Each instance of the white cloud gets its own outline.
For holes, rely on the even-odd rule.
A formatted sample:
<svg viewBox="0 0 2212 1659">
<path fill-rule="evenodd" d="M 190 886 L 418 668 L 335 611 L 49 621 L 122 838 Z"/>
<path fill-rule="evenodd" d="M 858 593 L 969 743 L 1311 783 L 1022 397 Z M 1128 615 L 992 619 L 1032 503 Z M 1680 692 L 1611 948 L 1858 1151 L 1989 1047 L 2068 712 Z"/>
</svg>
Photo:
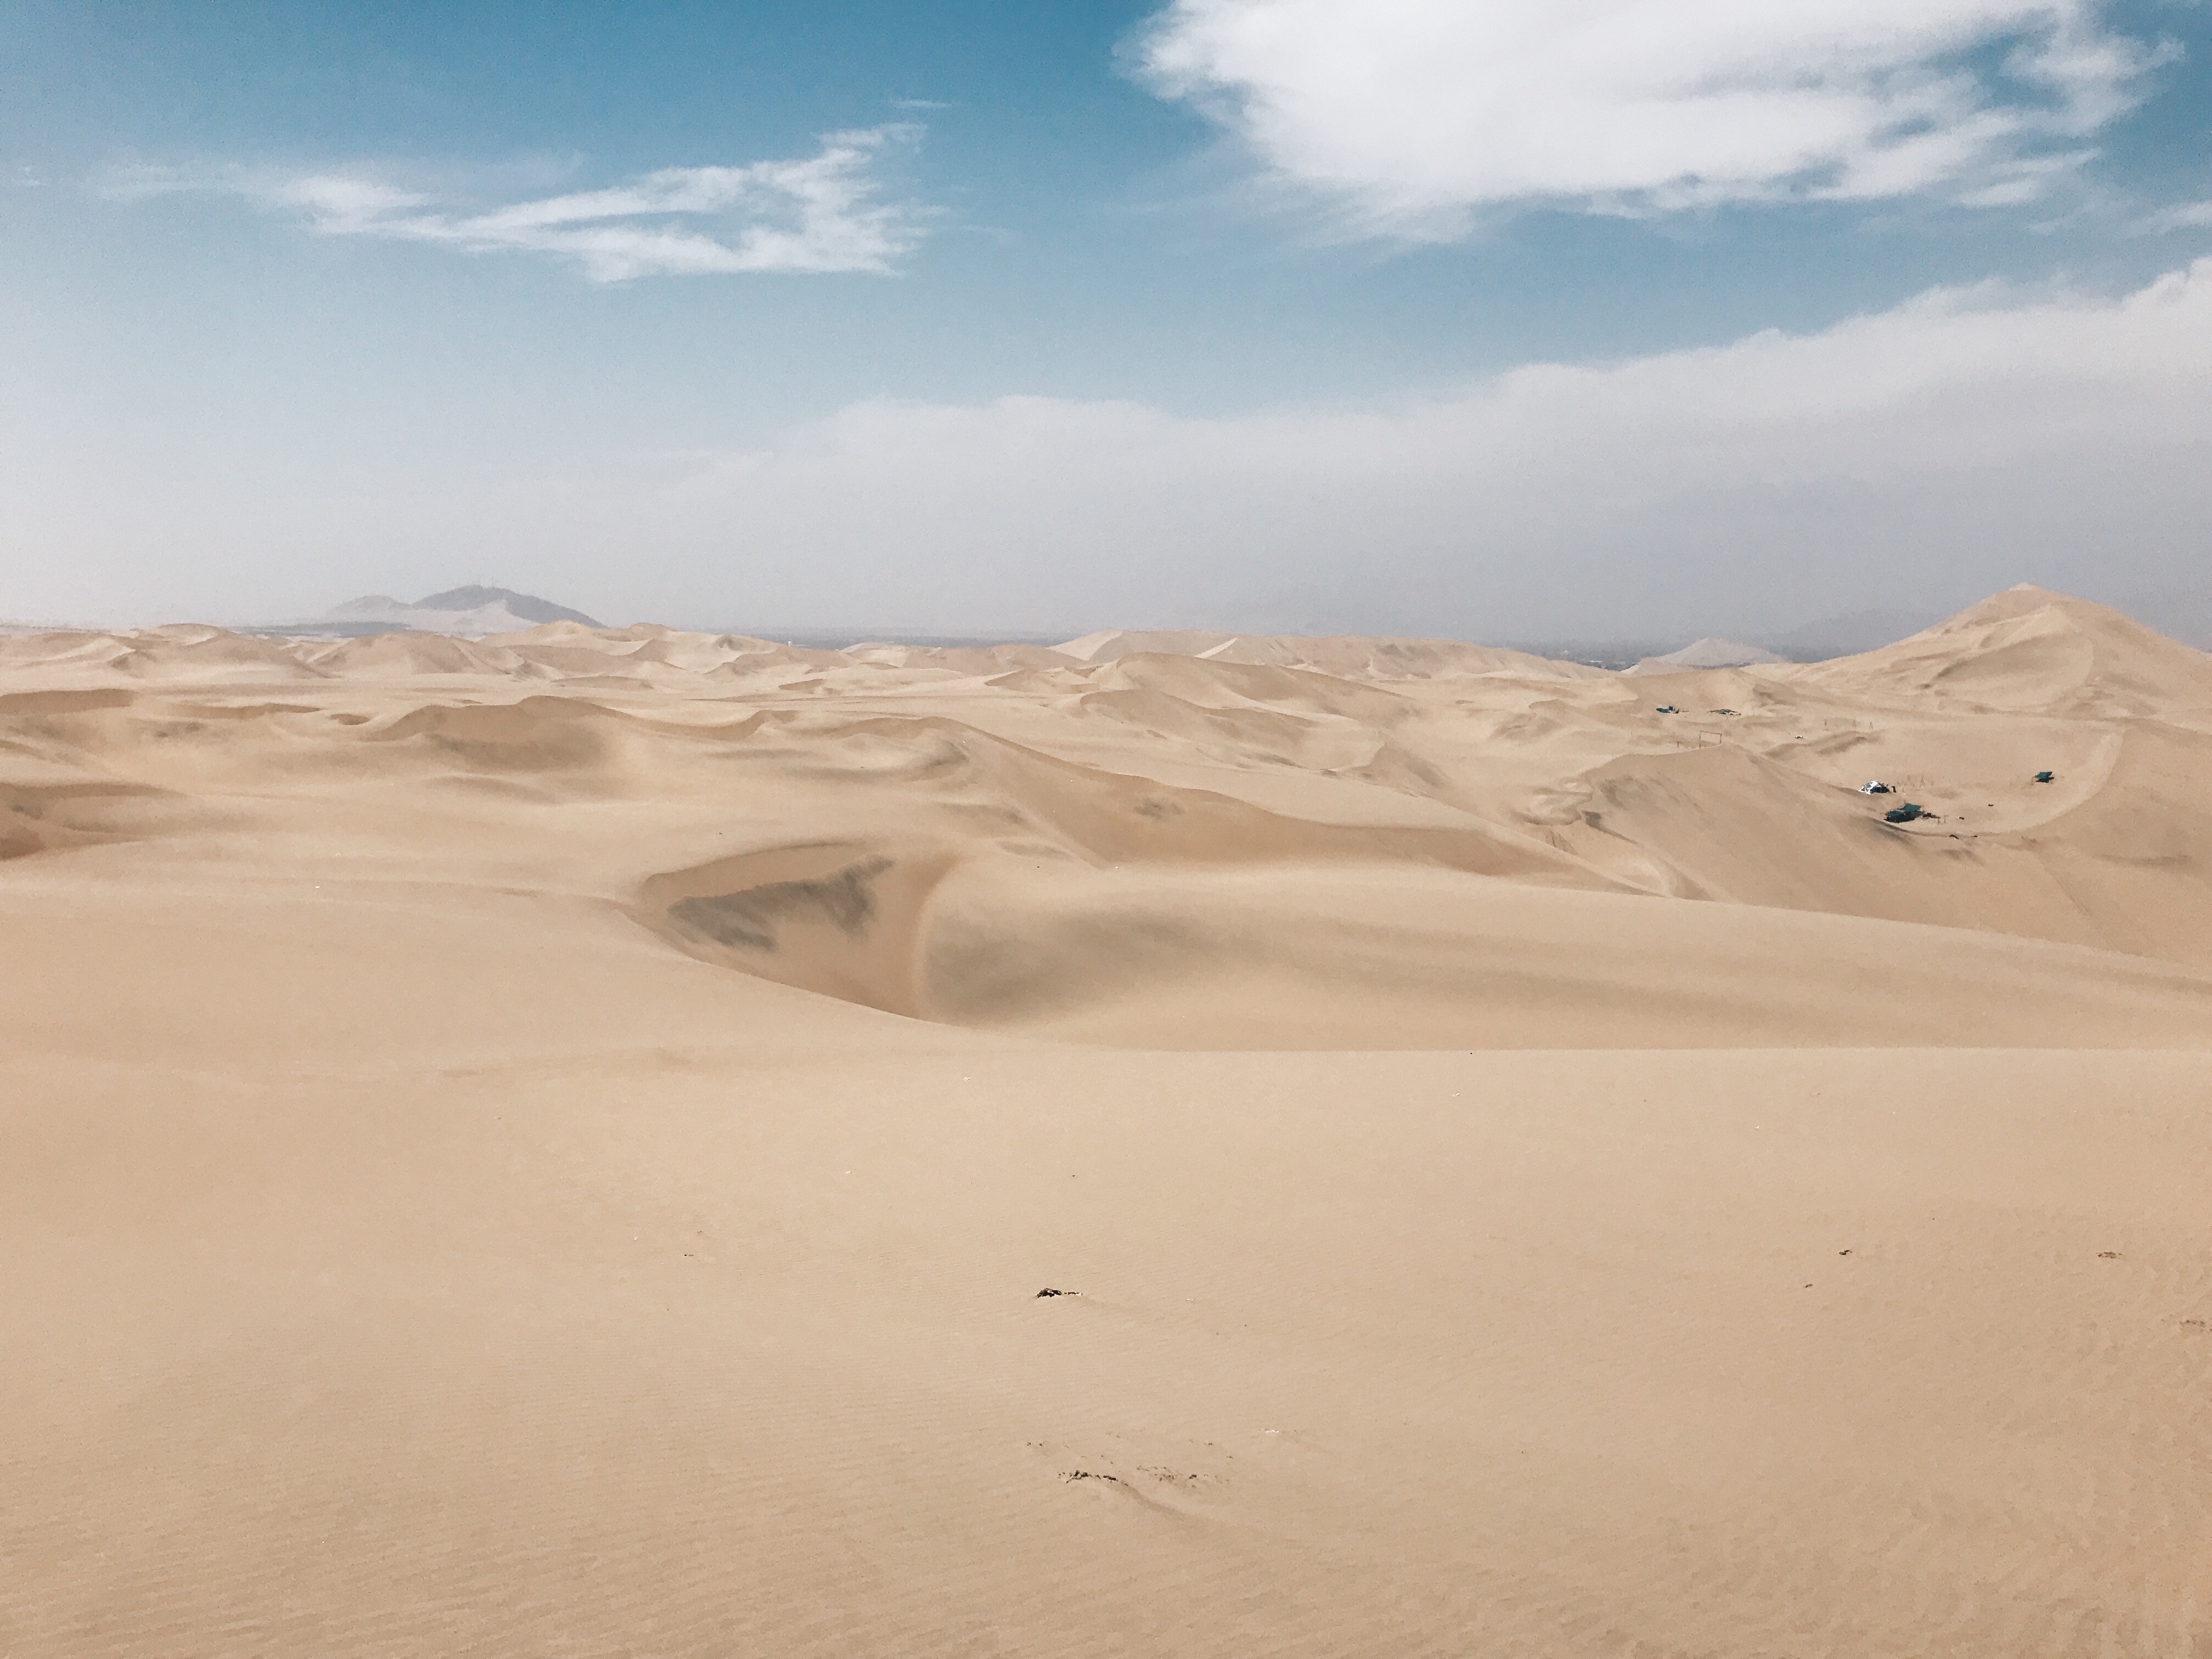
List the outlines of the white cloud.
<svg viewBox="0 0 2212 1659">
<path fill-rule="evenodd" d="M 1142 71 L 1164 94 L 1192 100 L 1241 137 L 1274 173 L 1342 204 L 1359 229 L 1437 239 L 1463 233 L 1473 211 L 1509 204 L 1549 204 L 1596 211 L 1646 212 L 1721 203 L 1819 198 L 1869 200 L 1940 191 L 1967 204 L 2003 204 L 2041 193 L 2057 161 L 2080 160 L 2081 141 L 2130 107 L 2160 53 L 2100 27 L 2100 0 L 1175 0 L 1140 44 Z"/>
<path fill-rule="evenodd" d="M 2200 228 L 2212 228 L 2212 200 L 2172 206 L 2151 216 L 2143 227 L 2148 231 L 2160 233 Z"/>
<path fill-rule="evenodd" d="M 615 282 L 661 274 L 888 272 L 919 239 L 917 216 L 912 209 L 882 201 L 872 169 L 886 148 L 915 141 L 920 129 L 897 125 L 830 135 L 813 157 L 734 166 L 665 168 L 609 188 L 468 210 L 356 172 L 274 173 L 234 169 L 211 174 L 144 168 L 112 180 L 111 192 L 125 197 L 196 191 L 230 193 L 301 215 L 316 233 L 436 243 L 471 252 L 515 251 L 545 253 L 574 260 L 596 282 Z"/>
<path fill-rule="evenodd" d="M 1015 398 L 974 407 L 863 403 L 763 449 L 693 461 L 686 480 L 580 485 L 555 510 L 564 521 L 605 512 L 591 535 L 662 550 L 659 610 L 741 547 L 744 614 L 765 619 L 881 622 L 962 629 L 1161 623 L 1534 635 L 1778 625 L 1878 604 L 1964 600 L 2027 578 L 2102 592 L 2198 583 L 2212 524 L 2212 259 L 2122 298 L 2024 296 L 1994 289 L 1942 291 L 1807 336 L 1765 332 L 1725 345 L 1590 367 L 1538 365 L 1419 404 L 1186 417 L 1141 404 Z"/>
<path fill-rule="evenodd" d="M 721 625 L 888 625 L 945 633 L 1162 625 L 1438 633 L 1479 638 L 1737 635 L 1877 605 L 1954 605 L 2027 579 L 2100 597 L 2204 587 L 2212 523 L 2212 259 L 2119 297 L 1986 288 L 1941 291 L 1809 334 L 1759 333 L 1727 343 L 1595 365 L 1534 364 L 1432 398 L 1193 416 L 1138 403 L 1018 398 L 963 405 L 866 402 L 744 448 L 639 455 L 633 410 L 574 404 L 559 427 L 520 434 L 457 387 L 450 408 L 396 400 L 382 421 L 307 363 L 289 422 L 245 421 L 188 387 L 118 441 L 110 428 L 127 380 L 74 403 L 52 347 L 25 333 L 26 372 L 0 380 L 0 497 L 10 507 L 0 554 L 17 614 L 87 615 L 107 603 L 226 617 L 305 613 L 358 590 L 429 591 L 451 580 L 454 555 L 600 614 Z"/>
</svg>

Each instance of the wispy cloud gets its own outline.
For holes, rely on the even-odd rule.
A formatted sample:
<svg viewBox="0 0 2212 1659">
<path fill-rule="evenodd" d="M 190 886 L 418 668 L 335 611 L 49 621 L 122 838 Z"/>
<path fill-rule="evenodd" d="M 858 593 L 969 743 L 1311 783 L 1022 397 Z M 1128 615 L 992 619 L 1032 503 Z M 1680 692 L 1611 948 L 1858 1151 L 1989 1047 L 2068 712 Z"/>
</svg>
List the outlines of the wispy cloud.
<svg viewBox="0 0 2212 1659">
<path fill-rule="evenodd" d="M 1532 205 L 1639 215 L 1736 202 L 1871 201 L 1925 194 L 1984 208 L 2030 202 L 2091 155 L 2084 142 L 2141 100 L 2148 72 L 2173 54 L 2105 27 L 2108 0 L 1173 0 L 1139 45 L 1139 70 L 1163 94 L 1194 103 L 1243 142 L 1275 178 L 1310 189 L 1346 209 L 1355 230 L 1434 240 L 1464 234 L 1479 210 Z"/>
<path fill-rule="evenodd" d="M 610 186 L 489 207 L 456 203 L 353 169 L 284 173 L 237 167 L 208 171 L 143 167 L 112 177 L 107 193 L 123 198 L 185 193 L 224 194 L 299 216 L 315 234 L 424 242 L 470 252 L 519 252 L 548 254 L 575 262 L 592 281 L 611 283 L 653 275 L 889 272 L 921 240 L 922 215 L 910 205 L 885 200 L 875 170 L 887 151 L 919 142 L 919 126 L 898 124 L 828 135 L 815 156 L 741 165 L 670 167 Z"/>
<path fill-rule="evenodd" d="M 2144 230 L 2155 234 L 2189 229 L 2212 228 L 2212 200 L 2171 206 L 2150 216 L 2142 227 Z"/>
</svg>

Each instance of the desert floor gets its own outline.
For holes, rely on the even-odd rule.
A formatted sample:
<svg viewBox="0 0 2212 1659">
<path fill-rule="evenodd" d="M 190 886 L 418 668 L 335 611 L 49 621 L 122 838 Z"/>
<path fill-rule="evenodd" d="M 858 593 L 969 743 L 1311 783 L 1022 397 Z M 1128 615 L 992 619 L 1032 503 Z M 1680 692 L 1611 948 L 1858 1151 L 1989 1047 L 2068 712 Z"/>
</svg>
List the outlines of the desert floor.
<svg viewBox="0 0 2212 1659">
<path fill-rule="evenodd" d="M 1445 642 L 1106 635 L 1062 648 L 807 650 L 658 629 L 283 642 L 193 627 L 0 642 L 0 1656 L 2212 1656 L 2212 660 L 2079 601 L 2018 589 L 1884 652 L 1814 665 L 1626 677 Z"/>
</svg>

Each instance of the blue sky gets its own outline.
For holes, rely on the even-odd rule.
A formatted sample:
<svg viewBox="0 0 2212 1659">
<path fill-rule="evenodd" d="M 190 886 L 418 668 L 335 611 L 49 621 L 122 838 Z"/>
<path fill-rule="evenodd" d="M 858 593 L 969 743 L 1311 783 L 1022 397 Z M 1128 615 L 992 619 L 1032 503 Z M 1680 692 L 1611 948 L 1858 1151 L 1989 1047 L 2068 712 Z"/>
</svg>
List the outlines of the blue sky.
<svg viewBox="0 0 2212 1659">
<path fill-rule="evenodd" d="M 1179 5 L 0 4 L 0 312 L 13 368 L 0 392 L 2 616 L 256 617 L 486 576 L 608 614 L 704 624 L 1022 631 L 1160 623 L 1448 631 L 1492 637 L 1783 628 L 1832 610 L 1949 605 L 2024 578 L 2118 598 L 2201 583 L 2212 418 L 2212 7 L 2060 0 L 1182 0 Z"/>
</svg>

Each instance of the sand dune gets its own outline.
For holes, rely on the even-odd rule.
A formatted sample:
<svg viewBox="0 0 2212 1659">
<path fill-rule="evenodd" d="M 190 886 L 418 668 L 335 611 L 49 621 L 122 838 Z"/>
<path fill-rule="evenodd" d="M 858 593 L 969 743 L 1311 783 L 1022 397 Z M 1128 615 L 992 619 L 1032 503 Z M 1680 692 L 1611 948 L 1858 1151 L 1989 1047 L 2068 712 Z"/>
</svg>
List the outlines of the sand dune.
<svg viewBox="0 0 2212 1659">
<path fill-rule="evenodd" d="M 1115 662 L 1133 655 L 1164 655 L 1222 663 L 1309 669 L 1339 677 L 1413 679 L 1512 673 L 1547 679 L 1599 678 L 1605 672 L 1578 664 L 1551 660 L 1517 651 L 1455 641 L 1352 636 L 1306 637 L 1244 636 L 1194 631 L 1107 630 L 1054 647 L 1060 654 L 1091 663 Z"/>
<path fill-rule="evenodd" d="M 9 1265 L 0 1654 L 774 1654 L 2198 1655 L 2210 1650 L 2212 1278 L 2202 1247 L 2212 1040 L 2212 659 L 2082 601 L 2021 589 L 1885 650 L 1826 663 L 1614 674 L 1453 642 L 1110 632 L 1059 647 L 805 649 L 746 637 L 558 622 L 490 639 L 252 640 L 204 627 L 0 637 L 0 1247 Z"/>
</svg>

